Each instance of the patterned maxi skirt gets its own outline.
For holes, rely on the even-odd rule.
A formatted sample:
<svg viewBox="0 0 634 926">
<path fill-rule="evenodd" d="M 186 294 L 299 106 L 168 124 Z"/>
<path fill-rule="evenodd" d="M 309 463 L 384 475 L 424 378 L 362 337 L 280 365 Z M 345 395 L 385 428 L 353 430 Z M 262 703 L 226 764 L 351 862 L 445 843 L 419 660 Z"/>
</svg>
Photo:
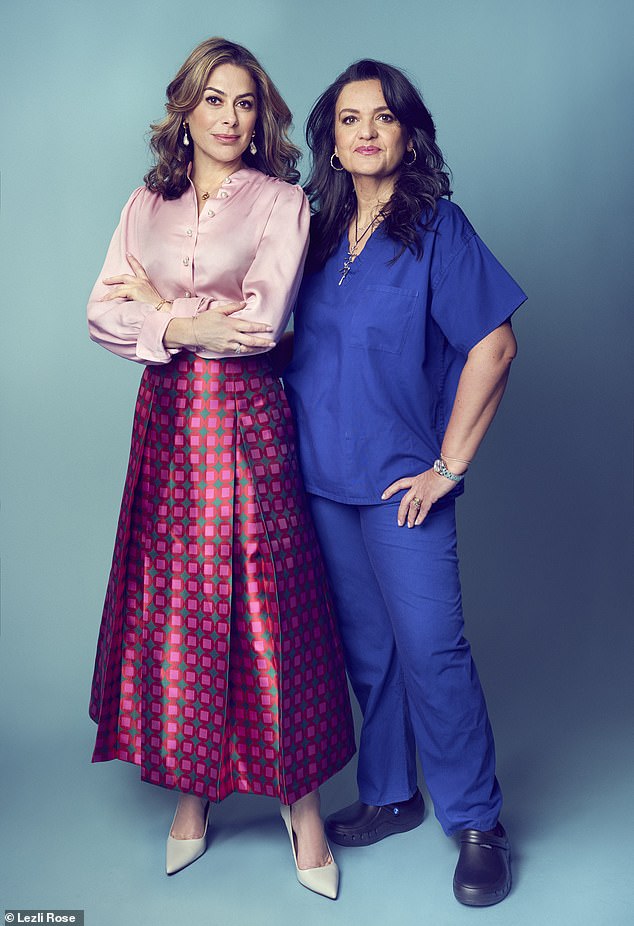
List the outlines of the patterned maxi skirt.
<svg viewBox="0 0 634 926">
<path fill-rule="evenodd" d="M 292 421 L 281 383 L 272 375 L 267 357 L 215 361 L 184 352 L 167 365 L 145 368 L 135 410 L 131 451 L 96 656 L 89 715 L 99 724 L 93 761 L 119 759 L 140 765 L 142 780 L 219 801 L 234 791 L 269 795 L 291 804 L 339 771 L 354 754 L 354 738 L 342 654 L 324 572 L 299 473 Z"/>
</svg>

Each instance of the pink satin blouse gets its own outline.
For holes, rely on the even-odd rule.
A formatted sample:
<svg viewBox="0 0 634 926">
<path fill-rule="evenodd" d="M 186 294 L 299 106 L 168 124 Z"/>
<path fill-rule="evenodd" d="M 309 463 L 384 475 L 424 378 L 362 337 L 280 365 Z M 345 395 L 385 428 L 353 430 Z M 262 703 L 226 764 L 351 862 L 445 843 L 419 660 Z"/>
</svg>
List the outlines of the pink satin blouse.
<svg viewBox="0 0 634 926">
<path fill-rule="evenodd" d="M 301 188 L 267 176 L 251 168 L 241 168 L 225 180 L 217 196 L 206 201 L 199 216 L 193 183 L 178 200 L 167 200 L 143 187 L 135 190 L 122 211 L 120 222 L 112 239 L 101 274 L 92 291 L 87 308 L 90 338 L 121 357 L 143 363 L 168 363 L 177 350 L 164 347 L 163 336 L 172 317 L 192 317 L 209 309 L 212 303 L 247 302 L 240 314 L 252 320 L 273 325 L 272 339 L 277 340 L 285 328 L 297 294 L 307 248 L 309 225 L 309 205 Z M 157 312 L 153 304 L 123 299 L 102 301 L 108 289 L 101 279 L 132 272 L 125 253 L 134 254 L 163 298 L 175 301 L 170 312 Z M 233 355 L 198 351 L 201 356 L 214 358 Z"/>
</svg>

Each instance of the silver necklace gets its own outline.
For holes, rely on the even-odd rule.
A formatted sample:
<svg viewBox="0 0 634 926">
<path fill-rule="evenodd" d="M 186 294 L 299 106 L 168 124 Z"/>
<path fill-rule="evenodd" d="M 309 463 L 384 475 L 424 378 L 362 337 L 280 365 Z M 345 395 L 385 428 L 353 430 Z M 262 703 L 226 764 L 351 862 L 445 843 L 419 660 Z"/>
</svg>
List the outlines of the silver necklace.
<svg viewBox="0 0 634 926">
<path fill-rule="evenodd" d="M 354 244 L 348 246 L 348 252 L 346 258 L 344 259 L 343 266 L 340 272 L 341 276 L 338 285 L 340 286 L 348 274 L 351 268 L 353 262 L 356 257 L 356 250 L 359 244 L 365 237 L 372 227 L 376 224 L 383 213 L 379 212 L 371 221 L 361 234 L 358 233 L 358 213 L 355 212 L 355 239 Z"/>
</svg>

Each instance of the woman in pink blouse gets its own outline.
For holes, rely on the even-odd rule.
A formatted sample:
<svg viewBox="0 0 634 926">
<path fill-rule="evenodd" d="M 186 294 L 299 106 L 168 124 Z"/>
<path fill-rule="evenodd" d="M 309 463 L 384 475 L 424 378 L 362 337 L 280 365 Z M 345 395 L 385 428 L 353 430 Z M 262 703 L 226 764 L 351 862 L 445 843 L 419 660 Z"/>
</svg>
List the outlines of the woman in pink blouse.
<svg viewBox="0 0 634 926">
<path fill-rule="evenodd" d="M 284 330 L 300 280 L 308 238 L 309 210 L 295 167 L 299 153 L 287 137 L 291 114 L 268 76 L 247 49 L 215 37 L 196 47 L 167 89 L 167 118 L 153 127 L 152 146 L 157 162 L 125 206 L 88 306 L 90 337 L 117 355 L 145 365 L 134 415 L 132 445 L 97 651 L 90 712 L 98 727 L 93 762 L 116 758 L 140 765 L 142 779 L 181 793 L 167 844 L 167 874 L 180 870 L 205 852 L 209 807 L 234 791 L 277 796 L 291 841 L 299 882 L 325 896 L 336 897 L 339 875 L 322 830 L 317 787 L 348 762 L 355 748 L 342 657 L 321 560 L 299 476 L 291 418 L 279 379 L 272 372 L 268 352 Z"/>
</svg>

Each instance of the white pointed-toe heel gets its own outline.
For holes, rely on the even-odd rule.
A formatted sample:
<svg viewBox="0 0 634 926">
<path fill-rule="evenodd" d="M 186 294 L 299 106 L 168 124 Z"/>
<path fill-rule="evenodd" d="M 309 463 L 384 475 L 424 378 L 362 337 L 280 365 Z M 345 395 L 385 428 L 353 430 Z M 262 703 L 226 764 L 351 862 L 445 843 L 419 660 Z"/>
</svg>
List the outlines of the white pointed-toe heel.
<svg viewBox="0 0 634 926">
<path fill-rule="evenodd" d="M 327 841 L 326 844 L 332 861 L 325 866 L 307 869 L 298 868 L 294 834 L 292 826 L 290 805 L 280 804 L 280 813 L 285 824 L 290 840 L 298 882 L 308 889 L 333 900 L 337 898 L 339 883 L 339 870 Z"/>
<path fill-rule="evenodd" d="M 203 834 L 200 838 L 186 839 L 178 839 L 173 837 L 171 833 L 178 809 L 175 812 L 166 846 L 166 874 L 171 875 L 181 870 L 195 861 L 205 853 L 207 838 L 207 831 L 210 809 L 210 805 L 208 801 L 205 812 Z"/>
</svg>

